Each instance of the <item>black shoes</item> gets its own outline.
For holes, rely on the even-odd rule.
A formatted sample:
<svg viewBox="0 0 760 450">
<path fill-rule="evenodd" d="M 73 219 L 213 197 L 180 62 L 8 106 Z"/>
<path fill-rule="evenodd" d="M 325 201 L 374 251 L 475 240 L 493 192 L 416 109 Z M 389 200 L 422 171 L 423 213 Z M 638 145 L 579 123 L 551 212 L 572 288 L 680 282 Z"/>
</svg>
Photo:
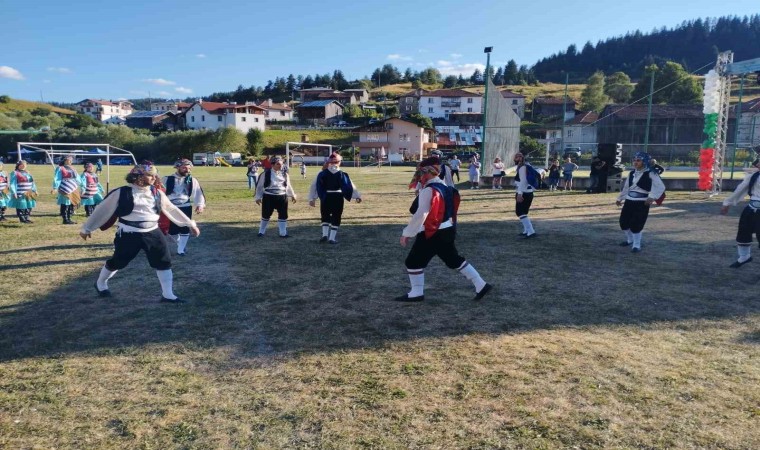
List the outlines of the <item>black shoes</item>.
<svg viewBox="0 0 760 450">
<path fill-rule="evenodd" d="M 329 240 L 328 243 L 332 245 L 336 245 L 337 243 L 337 241 L 335 240 Z"/>
<path fill-rule="evenodd" d="M 537 233 L 533 232 L 535 233 L 533 233 L 529 235 L 525 234 L 523 239 L 530 239 L 535 238 L 537 237 Z"/>
<path fill-rule="evenodd" d="M 104 290 L 102 291 L 98 288 L 97 284 L 97 280 L 94 284 L 94 287 L 98 294 L 98 296 L 103 298 L 107 297 L 111 297 L 112 295 L 109 289 Z"/>
<path fill-rule="evenodd" d="M 281 235 L 278 237 L 285 239 L 291 237 L 287 234 L 285 235 Z"/>
<path fill-rule="evenodd" d="M 324 243 L 328 241 L 328 237 L 327 236 L 323 236 L 319 239 L 319 243 Z"/>
<path fill-rule="evenodd" d="M 185 256 L 186 254 L 185 252 L 179 253 L 178 251 L 177 255 L 180 256 Z"/>
<path fill-rule="evenodd" d="M 641 252 L 641 248 L 637 247 L 633 247 L 631 251 L 633 252 L 631 253 L 637 253 Z"/>
<path fill-rule="evenodd" d="M 401 302 L 419 302 L 424 301 L 424 295 L 412 297 L 410 297 L 406 294 L 394 298 L 394 301 Z"/>
<path fill-rule="evenodd" d="M 626 241 L 624 241 L 620 243 L 619 244 L 620 247 L 625 247 L 630 246 L 633 244 Z"/>
<path fill-rule="evenodd" d="M 259 233 L 261 232 L 257 233 L 257 237 L 263 237 L 264 235 L 264 233 Z"/>
<path fill-rule="evenodd" d="M 168 299 L 163 296 L 162 295 L 160 302 L 163 303 L 172 303 L 177 304 L 186 303 L 186 301 L 179 298 L 173 299 Z"/>
<path fill-rule="evenodd" d="M 746 264 L 752 261 L 753 260 L 751 256 L 750 258 L 743 262 L 736 261 L 729 266 L 731 268 L 738 268 L 745 264 Z"/>
<path fill-rule="evenodd" d="M 486 283 L 484 287 L 477 293 L 473 299 L 474 300 L 480 300 L 493 289 L 493 285 Z"/>
</svg>

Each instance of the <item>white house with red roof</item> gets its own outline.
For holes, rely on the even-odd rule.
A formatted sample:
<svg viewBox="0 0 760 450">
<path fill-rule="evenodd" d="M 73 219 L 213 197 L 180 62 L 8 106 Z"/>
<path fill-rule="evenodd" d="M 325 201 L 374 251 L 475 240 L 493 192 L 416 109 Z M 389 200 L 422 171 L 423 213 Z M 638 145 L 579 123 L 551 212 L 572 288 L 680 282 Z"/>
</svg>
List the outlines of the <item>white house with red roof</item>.
<svg viewBox="0 0 760 450">
<path fill-rule="evenodd" d="M 265 109 L 251 102 L 241 105 L 231 102 L 222 103 L 198 100 L 194 103 L 183 114 L 185 126 L 189 129 L 199 129 L 214 130 L 226 127 L 233 127 L 245 133 L 252 129 L 265 130 L 266 113 Z"/>
<path fill-rule="evenodd" d="M 499 93 L 501 93 L 502 97 L 506 99 L 514 112 L 522 119 L 524 118 L 525 106 L 525 96 L 508 90 L 503 90 Z"/>
<path fill-rule="evenodd" d="M 133 108 L 132 103 L 123 100 L 115 101 L 96 99 L 86 99 L 77 103 L 76 108 L 78 112 L 93 118 L 101 122 L 110 123 L 124 123 L 125 118 L 133 113 Z"/>
<path fill-rule="evenodd" d="M 161 101 L 159 102 L 154 102 L 150 103 L 150 111 L 163 111 L 172 112 L 176 114 L 182 113 L 188 109 L 193 104 L 179 101 Z"/>
<path fill-rule="evenodd" d="M 441 118 L 448 119 L 449 114 L 454 113 L 482 113 L 483 103 L 483 97 L 481 94 L 469 92 L 461 89 L 440 89 L 421 93 L 419 100 L 419 113 L 433 119 Z"/>
</svg>

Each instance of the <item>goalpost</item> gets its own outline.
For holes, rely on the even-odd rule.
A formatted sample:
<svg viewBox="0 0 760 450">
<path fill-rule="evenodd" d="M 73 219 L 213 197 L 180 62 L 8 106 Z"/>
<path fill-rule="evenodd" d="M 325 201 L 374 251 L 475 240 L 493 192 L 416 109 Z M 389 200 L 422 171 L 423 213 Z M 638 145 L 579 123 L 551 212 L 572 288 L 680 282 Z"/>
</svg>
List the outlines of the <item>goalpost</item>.
<svg viewBox="0 0 760 450">
<path fill-rule="evenodd" d="M 320 144 L 304 142 L 286 142 L 286 162 L 289 168 L 290 167 L 292 158 L 292 151 L 300 147 L 316 147 L 317 156 L 306 155 L 300 156 L 302 163 L 311 163 L 317 165 L 323 164 L 325 160 L 333 151 L 333 145 L 327 144 Z M 326 149 L 326 154 L 322 157 L 321 150 Z"/>
<path fill-rule="evenodd" d="M 70 156 L 73 158 L 94 158 L 105 157 L 106 173 L 106 192 L 110 191 L 110 174 L 111 156 L 129 157 L 134 165 L 138 164 L 132 152 L 107 144 L 60 143 L 51 142 L 49 143 L 43 142 L 17 142 L 17 154 L 18 160 L 22 160 L 22 149 L 28 149 L 37 152 L 42 152 L 46 154 L 46 159 L 51 165 L 55 166 L 54 157 L 59 156 Z M 76 147 L 83 148 L 90 147 L 101 152 L 89 152 L 82 150 L 74 150 L 70 147 Z"/>
</svg>

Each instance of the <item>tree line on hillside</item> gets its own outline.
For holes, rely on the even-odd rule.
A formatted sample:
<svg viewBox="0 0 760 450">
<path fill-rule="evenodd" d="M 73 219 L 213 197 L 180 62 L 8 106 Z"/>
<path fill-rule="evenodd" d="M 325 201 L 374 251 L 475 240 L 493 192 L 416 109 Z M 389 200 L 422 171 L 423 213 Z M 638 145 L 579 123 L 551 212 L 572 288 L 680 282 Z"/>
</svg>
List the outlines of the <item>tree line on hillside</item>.
<svg viewBox="0 0 760 450">
<path fill-rule="evenodd" d="M 690 72 L 707 65 L 700 73 L 704 73 L 711 68 L 719 52 L 730 50 L 734 52 L 734 60 L 739 61 L 758 57 L 758 51 L 760 40 L 760 14 L 747 17 L 730 16 L 713 19 L 698 19 L 684 22 L 677 27 L 656 29 L 649 33 L 644 33 L 638 30 L 616 37 L 600 41 L 595 45 L 588 41 L 579 52 L 574 43 L 565 50 L 540 60 L 532 68 L 537 78 L 542 81 L 565 82 L 565 74 L 569 74 L 570 82 L 580 82 L 599 70 L 607 73 L 622 72 L 631 77 L 638 77 L 646 67 L 655 64 L 661 65 L 668 61 L 676 61 Z"/>
</svg>

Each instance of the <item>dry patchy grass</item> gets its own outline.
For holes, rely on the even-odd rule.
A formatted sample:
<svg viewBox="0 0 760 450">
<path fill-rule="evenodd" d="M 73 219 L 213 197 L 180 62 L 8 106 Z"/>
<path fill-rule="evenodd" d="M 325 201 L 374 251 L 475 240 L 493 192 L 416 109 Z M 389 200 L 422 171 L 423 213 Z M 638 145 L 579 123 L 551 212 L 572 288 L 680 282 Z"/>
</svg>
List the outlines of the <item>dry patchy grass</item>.
<svg viewBox="0 0 760 450">
<path fill-rule="evenodd" d="M 759 448 L 760 409 L 758 347 L 758 276 L 755 263 L 736 271 L 726 268 L 734 257 L 733 239 L 739 210 L 728 217 L 716 216 L 718 204 L 697 194 L 674 193 L 650 215 L 643 252 L 635 256 L 615 245 L 621 238 L 612 194 L 539 193 L 532 214 L 540 238 L 521 242 L 510 191 L 464 190 L 457 247 L 497 289 L 482 302 L 473 304 L 470 284 L 435 260 L 427 273 L 427 302 L 417 305 L 397 305 L 388 300 L 408 288 L 402 262 L 407 252 L 396 243 L 412 196 L 405 188 L 411 169 L 348 169 L 366 196 L 363 204 L 348 203 L 337 246 L 318 245 L 318 211 L 306 205 L 306 181 L 293 179 L 300 201 L 291 208 L 291 240 L 255 236 L 259 213 L 245 188 L 244 168 L 199 168 L 195 171 L 210 199 L 208 213 L 199 218 L 203 234 L 190 242 L 188 256 L 175 261 L 176 291 L 191 301 L 184 306 L 158 304 L 158 281 L 142 258 L 111 280 L 114 299 L 96 299 L 91 285 L 110 248 L 111 233 L 98 233 L 92 243 L 78 240 L 75 227 L 60 226 L 51 197 L 45 194 L 34 226 L 0 225 L 3 289 L 0 293 L 0 448 L 370 448 L 387 449 L 600 448 Z M 33 167 L 43 191 L 51 176 Z"/>
</svg>

